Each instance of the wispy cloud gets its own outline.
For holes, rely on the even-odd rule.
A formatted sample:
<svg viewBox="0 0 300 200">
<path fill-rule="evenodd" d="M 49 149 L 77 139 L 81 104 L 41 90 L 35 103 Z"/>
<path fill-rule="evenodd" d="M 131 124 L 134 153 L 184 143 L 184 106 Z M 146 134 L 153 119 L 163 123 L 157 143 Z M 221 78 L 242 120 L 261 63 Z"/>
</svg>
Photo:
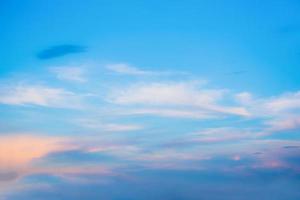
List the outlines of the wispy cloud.
<svg viewBox="0 0 300 200">
<path fill-rule="evenodd" d="M 273 132 L 275 132 L 287 130 L 291 130 L 300 127 L 300 91 L 295 91 L 297 92 L 292 92 L 284 93 L 280 95 L 271 97 L 259 98 L 254 97 L 251 93 L 246 92 L 240 93 L 235 96 L 236 101 L 246 108 L 250 113 L 253 118 L 261 119 L 267 127 L 265 130 L 265 134 L 270 134 Z"/>
<path fill-rule="evenodd" d="M 145 70 L 132 65 L 127 63 L 109 63 L 111 64 L 106 64 L 104 67 L 108 70 L 117 74 L 123 75 L 138 76 L 147 76 L 166 77 L 170 76 L 169 77 L 178 75 L 183 76 L 187 76 L 191 75 L 191 74 L 184 71 L 168 70 L 167 71 L 163 70 Z"/>
<path fill-rule="evenodd" d="M 212 128 L 204 129 L 192 134 L 192 140 L 196 142 L 206 142 L 210 143 L 219 142 L 232 142 L 244 139 L 253 139 L 257 136 L 256 135 L 254 130 L 250 130 L 246 128 L 240 128 L 226 127 L 223 127 L 219 128 Z"/>
<path fill-rule="evenodd" d="M 123 110 L 119 111 L 119 114 L 130 115 L 153 115 L 163 117 L 182 118 L 201 119 L 209 119 L 217 117 L 218 116 L 213 115 L 213 114 L 206 111 L 196 110 L 191 109 L 173 108 L 142 108 L 138 109 L 136 108 L 132 108 L 134 109 Z"/>
<path fill-rule="evenodd" d="M 61 67 L 54 67 L 50 68 L 50 71 L 54 73 L 58 79 L 69 81 L 79 82 L 82 83 L 87 81 L 86 77 L 85 76 L 85 71 L 83 67 L 84 66 L 63 66 Z"/>
<path fill-rule="evenodd" d="M 113 92 L 109 96 L 108 100 L 113 103 L 123 105 L 130 105 L 153 106 L 159 106 L 165 108 L 171 108 L 172 106 L 177 108 L 184 107 L 197 109 L 201 113 L 218 113 L 238 115 L 244 116 L 248 116 L 249 114 L 245 108 L 237 106 L 227 106 L 221 105 L 217 102 L 223 100 L 225 90 L 198 88 L 195 83 L 187 82 L 182 82 L 180 83 L 157 83 L 139 84 L 135 84 L 127 88 L 120 89 Z M 158 113 L 155 109 L 152 113 Z M 148 108 L 148 113 L 151 113 Z M 163 112 L 166 114 L 168 112 Z M 160 115 L 164 115 L 163 113 Z"/>
<path fill-rule="evenodd" d="M 143 129 L 143 127 L 139 125 L 123 124 L 110 123 L 108 124 L 104 124 L 100 127 L 105 131 L 109 131 L 116 132 L 122 131 L 120 132 L 125 131 L 134 131 Z"/>
<path fill-rule="evenodd" d="M 198 90 L 195 85 L 196 84 L 183 82 L 181 83 L 154 83 L 138 84 L 134 84 L 129 87 L 115 92 L 111 98 L 114 103 L 123 104 L 129 104 L 164 105 L 192 105 L 201 106 L 205 107 L 207 104 L 211 104 L 217 101 L 223 96 L 224 92 L 223 90 Z"/>
<path fill-rule="evenodd" d="M 243 105 L 248 105 L 252 103 L 253 102 L 253 98 L 251 93 L 247 92 L 242 92 L 235 95 L 235 100 L 239 103 Z"/>
<path fill-rule="evenodd" d="M 260 98 L 256 97 L 252 94 L 248 92 L 244 92 L 236 94 L 235 97 L 236 101 L 243 105 L 243 106 L 247 107 L 254 116 L 264 115 L 271 116 L 279 116 L 283 114 L 286 114 L 299 113 L 300 109 L 300 91 L 295 91 L 297 92 L 290 92 L 281 94 L 277 96 Z"/>
<path fill-rule="evenodd" d="M 156 74 L 155 72 L 143 70 L 137 68 L 128 64 L 124 63 L 117 63 L 113 64 L 108 64 L 104 67 L 111 71 L 115 72 L 116 73 L 128 75 L 152 75 Z"/>
<path fill-rule="evenodd" d="M 257 138 L 259 132 L 258 131 L 245 128 L 225 127 L 218 127 L 214 128 L 208 128 L 197 131 L 189 134 L 185 134 L 182 138 L 179 138 L 169 142 L 167 142 L 166 146 L 171 147 L 186 147 L 195 145 L 208 144 L 236 143 L 240 141 L 247 140 L 249 141 L 254 139 Z"/>
<path fill-rule="evenodd" d="M 300 115 L 295 115 L 297 116 L 288 116 L 280 117 L 267 121 L 266 120 L 266 125 L 270 126 L 269 127 L 269 131 L 275 132 L 280 131 L 292 130 L 295 129 L 300 128 Z"/>
<path fill-rule="evenodd" d="M 285 146 L 282 148 L 289 149 L 295 149 L 300 148 L 300 146 L 295 146 L 289 145 L 291 146 Z"/>
<path fill-rule="evenodd" d="M 28 85 L 20 84 L 15 86 L 0 87 L 0 103 L 4 104 L 17 105 L 33 105 L 49 107 L 66 108 L 81 108 L 81 97 L 72 92 L 59 88 L 54 88 L 45 86 L 37 85 Z"/>
<path fill-rule="evenodd" d="M 134 131 L 143 129 L 143 126 L 134 124 L 115 123 L 105 123 L 100 121 L 89 119 L 82 119 L 78 120 L 75 120 L 75 123 L 80 126 L 84 127 L 101 131 L 114 132 L 119 132 Z"/>
<path fill-rule="evenodd" d="M 278 112 L 287 111 L 295 109 L 300 109 L 300 91 L 296 91 L 298 92 L 290 93 L 286 93 L 279 96 L 278 97 L 274 97 L 268 100 L 265 104 L 266 108 L 273 112 Z"/>
</svg>

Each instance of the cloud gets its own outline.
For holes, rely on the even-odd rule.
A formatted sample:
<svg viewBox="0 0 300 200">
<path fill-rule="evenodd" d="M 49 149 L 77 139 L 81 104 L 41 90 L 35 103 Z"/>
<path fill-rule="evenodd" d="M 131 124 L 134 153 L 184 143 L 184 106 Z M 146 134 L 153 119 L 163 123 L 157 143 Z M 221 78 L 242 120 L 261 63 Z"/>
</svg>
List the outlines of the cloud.
<svg viewBox="0 0 300 200">
<path fill-rule="evenodd" d="M 143 126 L 135 124 L 114 123 L 105 123 L 98 120 L 90 119 L 78 119 L 80 120 L 75 120 L 75 124 L 77 124 L 77 125 L 91 129 L 99 130 L 103 131 L 112 132 L 119 132 L 134 131 L 143 129 Z"/>
<path fill-rule="evenodd" d="M 201 111 L 189 109 L 183 109 L 169 108 L 171 109 L 165 108 L 143 108 L 141 109 L 130 109 L 126 111 L 120 111 L 120 114 L 129 115 L 153 115 L 163 117 L 183 118 L 192 119 L 209 119 L 217 117 L 208 112 Z"/>
<path fill-rule="evenodd" d="M 213 103 L 221 98 L 224 92 L 225 91 L 219 90 L 206 90 L 198 91 L 193 84 L 187 83 L 149 83 L 151 84 L 134 85 L 120 92 L 112 97 L 112 101 L 119 104 L 139 104 L 162 105 L 193 105 L 204 106 Z"/>
<path fill-rule="evenodd" d="M 51 152 L 44 156 L 40 159 L 37 161 L 39 165 L 45 164 L 49 166 L 50 165 L 56 165 L 56 164 L 61 166 L 72 165 L 79 165 L 83 166 L 85 164 L 91 165 L 94 164 L 101 164 L 105 162 L 113 161 L 113 157 L 102 152 L 97 152 L 87 151 L 83 149 L 72 149 L 70 150 L 68 149 L 66 150 Z"/>
<path fill-rule="evenodd" d="M 82 106 L 80 97 L 74 93 L 60 88 L 53 88 L 45 86 L 33 85 L 26 85 L 20 84 L 15 86 L 9 87 L 4 87 L 0 88 L 0 103 L 4 104 L 15 105 L 33 105 L 49 107 L 66 108 L 79 108 Z"/>
<path fill-rule="evenodd" d="M 186 134 L 183 136 L 174 140 L 170 141 L 165 144 L 165 146 L 170 147 L 191 147 L 196 145 L 211 144 L 215 144 L 230 143 L 234 143 L 247 140 L 250 141 L 256 138 L 257 134 L 258 133 L 253 130 L 245 128 L 223 127 L 219 128 L 208 128 L 204 129 L 188 134 Z"/>
<path fill-rule="evenodd" d="M 86 51 L 86 48 L 82 46 L 78 45 L 68 44 L 64 44 L 66 45 L 61 45 L 53 46 L 41 51 L 37 54 L 37 58 L 43 60 L 56 58 L 57 57 L 61 57 L 70 54 L 81 53 Z"/>
<path fill-rule="evenodd" d="M 53 137 L 42 136 L 28 135 L 2 135 L 0 138 L 0 173 L 2 174 L 2 178 L 6 179 L 10 177 L 13 178 L 17 177 L 17 175 L 12 175 L 15 174 L 24 173 L 30 164 L 30 162 L 34 159 L 40 158 L 45 155 L 52 151 L 61 150 L 65 148 L 63 144 L 64 139 Z"/>
<path fill-rule="evenodd" d="M 291 130 L 295 129 L 300 128 L 300 116 L 283 116 L 285 117 L 276 118 L 272 120 L 266 121 L 265 124 L 269 126 L 269 131 L 273 132 L 282 131 Z"/>
<path fill-rule="evenodd" d="M 105 124 L 101 126 L 104 131 L 118 132 L 127 131 L 134 131 L 143 129 L 143 127 L 139 125 L 122 124 L 111 123 L 109 124 Z"/>
<path fill-rule="evenodd" d="M 26 176 L 44 173 L 77 182 L 87 181 L 95 173 L 109 173 L 123 169 L 130 171 L 147 169 L 206 170 L 213 167 L 215 171 L 243 169 L 248 172 L 251 167 L 258 169 L 280 169 L 289 167 L 289 163 L 279 160 L 283 157 L 280 151 L 275 152 L 276 146 L 260 133 L 270 133 L 286 130 L 296 129 L 300 126 L 299 117 L 298 92 L 284 94 L 272 97 L 257 98 L 249 92 L 235 93 L 227 89 L 218 89 L 210 88 L 206 85 L 190 81 L 173 81 L 139 82 L 130 82 L 130 85 L 123 85 L 119 88 L 106 91 L 109 82 L 76 85 L 92 92 L 101 91 L 99 98 L 84 99 L 89 100 L 89 108 L 69 113 L 66 125 L 67 134 L 76 130 L 71 142 L 75 145 L 64 144 L 64 140 L 59 139 L 52 144 L 47 144 L 55 138 L 47 137 L 41 139 L 31 136 L 24 136 L 19 144 L 15 140 L 0 139 L 10 146 L 3 146 L 0 141 L 0 147 L 7 149 L 6 154 L 14 152 L 11 148 L 15 148 L 22 156 L 2 156 L 0 166 L 4 166 L 0 174 L 0 178 L 4 182 Z M 33 105 L 63 108 L 76 108 L 82 105 L 82 95 L 71 92 L 59 87 L 19 84 L 14 86 L 0 87 L 0 102 L 4 104 L 19 105 Z M 50 69 L 62 80 L 82 82 L 87 81 L 84 72 L 80 66 L 63 66 Z M 159 121 L 150 119 L 139 115 L 193 119 L 206 119 L 205 122 L 172 119 Z M 281 148 L 285 146 L 300 146 L 297 142 L 278 143 L 282 151 L 293 151 Z M 216 160 L 206 166 L 205 161 L 219 156 L 225 156 L 225 160 Z M 74 121 L 84 129 L 79 129 L 68 122 L 84 118 L 89 120 Z M 249 155 L 255 161 L 245 169 L 245 164 Z M 49 115 L 50 122 L 42 122 L 47 126 L 52 126 L 53 121 Z M 138 75 L 146 74 L 139 71 L 128 72 Z M 101 134 L 105 133 L 122 132 L 122 134 Z M 110 159 L 103 155 L 114 158 L 113 165 Z M 175 121 L 175 128 L 168 125 Z M 97 117 L 106 120 L 98 122 Z M 223 168 L 225 162 L 231 162 Z M 275 155 L 281 156 L 276 160 Z M 140 133 L 134 132 L 143 129 Z M 134 120 L 133 124 L 127 122 Z M 38 123 L 35 128 L 40 128 Z M 9 164 L 5 167 L 2 163 Z M 153 122 L 154 128 L 150 127 Z"/>
<path fill-rule="evenodd" d="M 269 141 L 261 142 L 257 144 L 253 141 L 240 144 L 236 143 L 226 146 L 212 146 L 208 145 L 188 151 L 181 148 L 173 149 L 158 149 L 150 151 L 128 148 L 123 145 L 117 145 L 101 149 L 102 145 L 95 141 L 99 148 L 90 146 L 86 148 L 86 144 L 79 137 L 78 139 L 83 148 L 67 145 L 63 139 L 54 140 L 54 137 L 46 137 L 40 140 L 25 135 L 21 137 L 20 142 L 13 145 L 7 145 L 3 148 L 8 148 L 7 152 L 14 152 L 10 149 L 15 148 L 17 152 L 24 153 L 28 153 L 22 149 L 27 149 L 31 152 L 38 153 L 29 156 L 26 163 L 32 164 L 23 172 L 26 176 L 24 179 L 19 179 L 27 188 L 32 189 L 30 184 L 39 181 L 40 186 L 46 183 L 47 189 L 51 186 L 57 187 L 61 183 L 76 184 L 82 188 L 87 183 L 89 188 L 94 184 L 102 183 L 105 185 L 118 182 L 122 180 L 138 182 L 145 176 L 149 181 L 149 176 L 145 174 L 148 170 L 151 174 L 156 170 L 167 170 L 168 174 L 162 180 L 169 180 L 170 177 L 174 181 L 174 176 L 169 173 L 183 173 L 186 181 L 186 175 L 191 175 L 192 172 L 200 172 L 207 175 L 211 173 L 230 177 L 249 178 L 255 176 L 261 177 L 260 171 L 265 170 L 269 171 L 286 169 L 293 170 L 300 166 L 294 154 L 281 154 L 273 150 L 277 145 L 281 150 L 283 145 L 300 145 L 296 142 L 280 142 L 276 141 L 276 145 Z M 216 136 L 222 132 L 230 134 L 232 129 L 205 130 L 194 134 L 203 136 Z M 16 174 L 11 170 L 7 170 L 6 173 L 2 173 L 3 181 L 15 179 Z M 264 149 L 267 155 L 253 156 L 248 152 L 254 152 Z M 54 179 L 42 181 L 30 178 L 41 178 L 45 176 L 57 177 Z M 24 186 L 20 191 L 14 188 L 10 190 L 14 193 L 24 194 Z M 112 162 L 117 163 L 117 167 L 105 167 Z M 11 144 L 14 142 L 0 138 L 1 141 Z M 196 178 L 191 178 L 188 182 L 195 180 L 203 180 Z M 44 147 L 50 147 L 43 151 L 39 151 Z M 138 173 L 132 177 L 131 172 Z M 4 147 L 0 141 L 0 148 Z M 239 147 L 243 146 L 243 150 L 235 146 Z M 296 172 L 290 171 L 291 175 Z M 71 190 L 69 195 L 74 194 Z M 17 137 L 12 137 L 13 141 Z M 12 146 L 9 150 L 8 146 Z M 42 188 L 38 188 L 40 192 Z M 186 173 L 186 170 L 191 173 Z M 90 190 L 86 193 L 89 194 Z"/>
<path fill-rule="evenodd" d="M 265 104 L 266 108 L 273 112 L 278 112 L 289 111 L 295 109 L 300 109 L 300 91 L 296 91 L 298 92 L 291 93 L 287 93 L 280 95 L 280 96 L 269 99 Z"/>
<path fill-rule="evenodd" d="M 122 105 L 151 106 L 157 106 L 165 108 L 172 108 L 172 107 L 177 109 L 181 107 L 192 108 L 200 112 L 230 114 L 244 116 L 248 116 L 249 114 L 245 108 L 237 106 L 222 106 L 217 103 L 223 99 L 225 91 L 224 90 L 197 88 L 197 85 L 195 83 L 187 82 L 181 82 L 179 83 L 159 83 L 139 84 L 135 84 L 127 88 L 120 89 L 112 92 L 108 98 L 109 102 Z M 152 111 L 153 114 L 157 113 L 157 110 Z M 148 113 L 152 113 L 148 109 Z M 164 116 L 164 113 L 160 114 Z"/>
<path fill-rule="evenodd" d="M 245 92 L 241 92 L 243 93 L 239 93 L 235 95 L 235 100 L 239 103 L 243 105 L 248 105 L 252 103 L 253 102 L 253 98 L 251 93 Z"/>
<path fill-rule="evenodd" d="M 300 127 L 300 91 L 294 92 L 288 92 L 281 94 L 277 96 L 261 98 L 255 98 L 252 94 L 247 92 L 239 93 L 235 95 L 235 100 L 239 103 L 249 112 L 251 117 L 261 120 L 266 127 L 263 131 L 262 135 L 266 135 L 287 130 L 291 130 L 296 129 Z"/>
<path fill-rule="evenodd" d="M 56 67 L 50 68 L 50 71 L 54 73 L 58 79 L 62 80 L 78 82 L 82 83 L 87 81 L 87 79 L 85 77 L 85 72 L 83 68 L 81 67 L 75 67 L 70 66 L 66 67 Z"/>
<path fill-rule="evenodd" d="M 247 173 L 254 169 L 277 169 L 299 169 L 299 161 L 295 161 L 293 166 L 287 161 L 283 161 L 285 156 L 281 151 L 296 152 L 300 142 L 294 141 L 278 142 L 276 145 L 261 133 L 269 134 L 281 131 L 284 135 L 284 130 L 293 130 L 300 127 L 299 114 L 299 92 L 282 94 L 277 96 L 259 98 L 248 92 L 235 93 L 227 89 L 216 89 L 200 83 L 189 81 L 163 80 L 159 77 L 155 77 L 156 82 L 151 78 L 150 82 L 129 82 L 129 86 L 120 81 L 121 87 L 106 91 L 112 85 L 107 86 L 111 81 L 105 82 L 108 76 L 98 81 L 93 75 L 88 84 L 75 85 L 93 93 L 99 92 L 99 96 L 88 99 L 91 107 L 74 112 L 69 112 L 59 117 L 60 121 L 67 115 L 63 129 L 55 124 L 57 116 L 51 112 L 47 120 L 42 123 L 46 127 L 41 127 L 39 123 L 29 128 L 44 128 L 51 131 L 54 124 L 55 130 L 68 130 L 60 134 L 67 134 L 74 133 L 66 145 L 64 139 L 53 137 L 41 137 L 29 135 L 15 136 L 10 139 L 0 136 L 0 180 L 5 183 L 11 180 L 18 179 L 17 183 L 29 176 L 37 176 L 44 174 L 61 178 L 64 182 L 81 183 L 93 180 L 96 174 L 98 179 L 102 181 L 102 174 L 118 173 L 123 170 L 127 171 L 140 171 L 152 169 L 201 170 L 211 170 L 222 173 L 237 171 Z M 82 95 L 71 92 L 59 86 L 54 87 L 50 86 L 18 84 L 14 86 L 0 87 L 0 103 L 14 105 L 32 105 L 62 108 L 76 108 L 82 105 Z M 60 79 L 68 81 L 83 82 L 87 80 L 85 72 L 81 66 L 62 66 L 49 69 Z M 118 73 L 140 75 L 152 74 L 149 71 L 143 71 L 136 68 L 120 68 Z M 148 115 L 162 117 L 185 118 L 184 120 L 172 119 L 149 119 L 143 115 Z M 5 112 L 15 108 L 3 106 Z M 185 119 L 206 119 L 202 122 Z M 29 126 L 22 122 L 17 128 Z M 30 122 L 35 122 L 37 116 L 33 116 Z M 66 84 L 60 81 L 54 84 Z M 80 128 L 74 126 L 74 120 Z M 278 146 L 282 151 L 277 150 Z"/>
<path fill-rule="evenodd" d="M 285 146 L 282 148 L 289 149 L 296 149 L 300 148 L 300 146 L 296 146 L 290 145 L 289 146 Z"/>
<path fill-rule="evenodd" d="M 105 66 L 107 69 L 116 73 L 128 75 L 151 75 L 155 74 L 155 72 L 149 71 L 145 71 L 124 63 L 119 63 L 115 64 L 109 64 Z"/>
<path fill-rule="evenodd" d="M 111 157 L 98 152 L 91 152 L 88 150 L 81 149 L 84 144 L 75 144 L 73 139 L 65 137 L 60 137 L 46 136 L 27 134 L 15 134 L 11 135 L 0 135 L 0 185 L 10 182 L 22 177 L 35 174 L 43 174 L 43 173 L 55 175 L 67 178 L 72 177 L 73 175 L 85 173 L 94 173 L 105 174 L 110 173 L 110 169 L 99 162 L 104 159 L 111 159 Z M 85 161 L 85 166 L 81 161 Z M 2 188 L 0 186 L 0 194 Z"/>
<path fill-rule="evenodd" d="M 255 132 L 245 128 L 244 129 L 238 128 L 227 127 L 224 127 L 220 128 L 210 128 L 199 131 L 193 134 L 193 136 L 192 141 L 197 142 L 205 142 L 209 143 L 222 142 L 234 142 L 240 140 L 247 139 L 251 139 L 255 138 Z"/>
<path fill-rule="evenodd" d="M 104 67 L 108 70 L 118 74 L 124 75 L 141 76 L 166 76 L 164 77 L 171 76 L 177 76 L 175 75 L 185 76 L 192 75 L 188 73 L 183 71 L 173 71 L 175 70 L 167 71 L 157 71 L 143 70 L 141 69 L 126 63 L 112 63 L 110 64 L 106 64 Z"/>
<path fill-rule="evenodd" d="M 249 109 L 253 116 L 268 116 L 270 117 L 286 115 L 296 114 L 300 112 L 300 91 L 295 91 L 297 92 L 292 92 L 284 93 L 280 95 L 271 97 L 258 98 L 254 98 L 252 94 L 247 92 L 239 93 L 235 95 L 235 100 L 243 105 Z"/>
</svg>

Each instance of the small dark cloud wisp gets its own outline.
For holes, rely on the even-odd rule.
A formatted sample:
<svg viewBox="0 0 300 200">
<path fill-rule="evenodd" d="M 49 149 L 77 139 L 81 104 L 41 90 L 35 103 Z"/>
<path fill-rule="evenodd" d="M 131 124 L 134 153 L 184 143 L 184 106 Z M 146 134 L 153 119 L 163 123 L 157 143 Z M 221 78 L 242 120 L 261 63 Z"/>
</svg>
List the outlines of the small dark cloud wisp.
<svg viewBox="0 0 300 200">
<path fill-rule="evenodd" d="M 285 146 L 282 148 L 289 149 L 293 149 L 300 148 L 300 146 L 296 146 L 290 145 L 292 146 Z"/>
<path fill-rule="evenodd" d="M 65 44 L 63 45 L 58 45 L 50 47 L 41 51 L 36 55 L 38 59 L 44 60 L 49 59 L 55 58 L 57 57 L 61 57 L 69 54 L 82 53 L 86 51 L 86 47 L 78 45 L 69 44 Z"/>
</svg>

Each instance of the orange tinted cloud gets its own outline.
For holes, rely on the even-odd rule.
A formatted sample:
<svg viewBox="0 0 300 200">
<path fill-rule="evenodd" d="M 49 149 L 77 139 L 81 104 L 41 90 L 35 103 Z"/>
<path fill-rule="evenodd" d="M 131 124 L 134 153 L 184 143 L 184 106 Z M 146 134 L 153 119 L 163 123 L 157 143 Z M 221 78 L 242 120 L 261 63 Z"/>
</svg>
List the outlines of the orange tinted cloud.
<svg viewBox="0 0 300 200">
<path fill-rule="evenodd" d="M 72 164 L 68 165 L 55 165 L 55 163 L 52 165 L 34 165 L 33 160 L 41 158 L 47 155 L 52 152 L 69 150 L 78 148 L 78 146 L 67 143 L 67 138 L 51 137 L 47 136 L 27 135 L 6 135 L 4 136 L 0 136 L 0 191 L 4 180 L 4 186 L 9 181 L 15 180 L 25 175 L 40 173 L 48 173 L 53 174 L 64 177 L 69 174 L 73 175 L 85 173 L 102 174 L 111 174 L 111 170 L 104 166 L 73 166 Z"/>
<path fill-rule="evenodd" d="M 34 159 L 39 158 L 45 155 L 50 152 L 64 149 L 63 144 L 63 139 L 58 138 L 54 137 L 41 136 L 27 135 L 6 135 L 4 136 L 0 136 L 0 171 L 5 170 L 20 169 L 26 166 Z"/>
</svg>

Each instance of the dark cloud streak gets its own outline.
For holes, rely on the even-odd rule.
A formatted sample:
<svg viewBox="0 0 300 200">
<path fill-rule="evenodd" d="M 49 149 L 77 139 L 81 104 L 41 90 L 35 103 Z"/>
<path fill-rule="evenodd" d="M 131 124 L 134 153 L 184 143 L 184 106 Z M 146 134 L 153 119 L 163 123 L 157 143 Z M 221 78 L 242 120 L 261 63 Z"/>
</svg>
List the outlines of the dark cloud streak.
<svg viewBox="0 0 300 200">
<path fill-rule="evenodd" d="M 300 148 L 300 146 L 295 146 L 291 145 L 289 146 L 285 146 L 282 148 L 289 149 L 293 149 Z"/>
<path fill-rule="evenodd" d="M 62 45 L 58 45 L 50 47 L 41 51 L 36 55 L 38 59 L 42 60 L 51 59 L 58 57 L 61 57 L 69 54 L 82 53 L 86 51 L 86 47 L 78 45 L 70 44 L 66 44 Z"/>
</svg>

